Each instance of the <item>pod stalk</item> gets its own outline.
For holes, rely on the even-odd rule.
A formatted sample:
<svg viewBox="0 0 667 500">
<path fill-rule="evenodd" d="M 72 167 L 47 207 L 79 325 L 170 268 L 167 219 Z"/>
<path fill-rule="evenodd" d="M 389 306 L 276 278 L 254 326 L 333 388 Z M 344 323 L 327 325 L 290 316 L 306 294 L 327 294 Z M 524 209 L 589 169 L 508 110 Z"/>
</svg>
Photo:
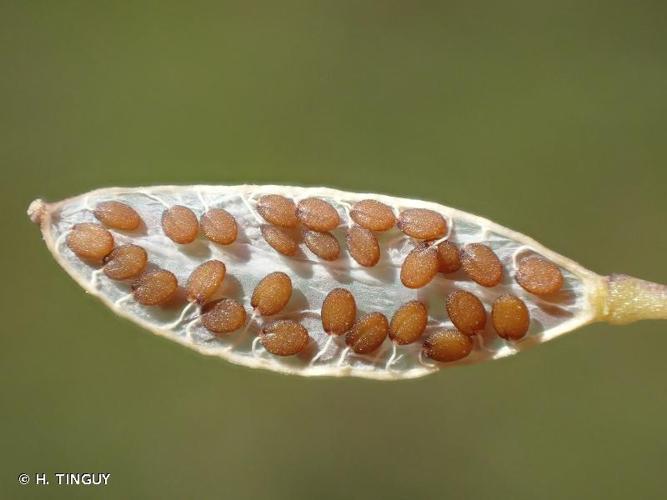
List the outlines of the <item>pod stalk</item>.
<svg viewBox="0 0 667 500">
<path fill-rule="evenodd" d="M 667 319 L 667 286 L 620 274 L 614 274 L 604 278 L 605 285 L 603 289 L 604 299 L 602 303 L 601 318 L 611 324 L 626 324 L 645 319 Z"/>
</svg>

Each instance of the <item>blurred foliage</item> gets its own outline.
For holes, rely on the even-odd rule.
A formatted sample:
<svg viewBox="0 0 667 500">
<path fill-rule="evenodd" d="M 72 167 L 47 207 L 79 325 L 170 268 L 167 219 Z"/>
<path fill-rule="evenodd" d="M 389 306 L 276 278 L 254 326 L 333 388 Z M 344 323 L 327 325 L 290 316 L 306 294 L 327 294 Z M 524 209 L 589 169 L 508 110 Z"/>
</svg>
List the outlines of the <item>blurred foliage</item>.
<svg viewBox="0 0 667 500">
<path fill-rule="evenodd" d="M 385 383 L 348 379 L 302 379 L 246 369 L 201 356 L 138 329 L 87 296 L 54 264 L 24 212 L 35 196 L 54 200 L 102 186 L 172 183 L 274 183 L 317 185 L 430 199 L 480 214 L 526 233 L 600 273 L 619 271 L 667 283 L 666 253 L 667 3 L 654 1 L 414 1 L 156 2 L 12 1 L 0 1 L 0 169 L 4 268 L 2 298 L 0 497 L 9 498 L 63 497 L 294 499 L 361 498 L 664 498 L 665 480 L 665 324 L 648 322 L 619 328 L 598 325 L 505 361 L 447 371 L 421 380 Z M 17 486 L 19 472 L 105 471 L 113 473 L 109 489 Z"/>
</svg>

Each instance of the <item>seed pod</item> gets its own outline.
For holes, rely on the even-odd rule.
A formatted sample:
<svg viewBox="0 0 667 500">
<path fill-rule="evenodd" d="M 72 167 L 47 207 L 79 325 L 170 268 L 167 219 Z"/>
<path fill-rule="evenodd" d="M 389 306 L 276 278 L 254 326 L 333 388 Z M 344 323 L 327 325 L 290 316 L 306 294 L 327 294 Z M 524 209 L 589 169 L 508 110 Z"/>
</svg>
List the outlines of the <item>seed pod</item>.
<svg viewBox="0 0 667 500">
<path fill-rule="evenodd" d="M 123 230 L 136 230 L 141 224 L 142 220 L 136 211 L 127 204 L 116 201 L 105 201 L 97 204 L 94 213 L 95 217 L 108 227 Z"/>
<path fill-rule="evenodd" d="M 237 239 L 238 231 L 237 223 L 233 215 L 223 209 L 218 208 L 214 208 L 208 210 L 201 218 L 201 229 L 206 238 L 216 243 L 223 245 L 227 245 L 232 243 Z"/>
<path fill-rule="evenodd" d="M 461 333 L 468 335 L 473 335 L 483 330 L 486 323 L 486 312 L 482 303 L 476 296 L 469 292 L 461 290 L 457 290 L 449 294 L 446 301 L 446 309 L 451 321 Z"/>
<path fill-rule="evenodd" d="M 341 335 L 349 331 L 355 322 L 356 314 L 356 302 L 352 293 L 345 289 L 341 288 L 334 288 L 326 297 L 323 303 L 321 311 L 321 316 L 323 328 L 325 332 L 330 334 Z"/>
<path fill-rule="evenodd" d="M 415 208 L 403 210 L 400 214 L 398 220 L 398 228 L 407 235 L 417 239 L 432 240 L 443 237 L 447 232 L 447 224 L 444 218 L 438 213 L 432 210 Z"/>
<path fill-rule="evenodd" d="M 226 272 L 226 268 L 223 262 L 216 260 L 210 260 L 200 265 L 192 271 L 187 283 L 187 297 L 188 301 L 195 302 L 202 304 L 209 300 L 218 289 L 222 283 Z"/>
<path fill-rule="evenodd" d="M 346 240 L 349 252 L 356 262 L 365 267 L 372 267 L 376 265 L 380 258 L 380 249 L 378 241 L 374 234 L 369 230 L 357 225 L 354 225 L 348 230 Z"/>
<path fill-rule="evenodd" d="M 114 240 L 110 232 L 98 224 L 88 223 L 80 223 L 73 226 L 72 230 L 67 235 L 66 242 L 69 248 L 80 258 L 95 261 L 100 261 L 112 251 L 114 247 Z"/>
<path fill-rule="evenodd" d="M 516 280 L 525 290 L 536 295 L 543 296 L 551 295 L 557 293 L 563 287 L 563 276 L 559 268 L 551 262 L 543 258 L 535 256 L 520 259 L 516 275 Z"/>
<path fill-rule="evenodd" d="M 424 343 L 424 354 L 428 357 L 437 361 L 446 362 L 456 361 L 464 358 L 468 356 L 472 350 L 473 344 L 471 338 L 455 330 L 449 329 L 441 329 L 434 332 L 427 337 Z"/>
<path fill-rule="evenodd" d="M 463 269 L 469 277 L 479 284 L 486 287 L 493 287 L 499 284 L 502 279 L 503 268 L 501 262 L 491 248 L 486 245 L 476 243 L 466 245 L 463 249 L 461 259 Z"/>
<path fill-rule="evenodd" d="M 142 273 L 146 267 L 148 258 L 147 253 L 142 247 L 135 245 L 130 244 L 117 247 L 107 256 L 104 259 L 105 264 L 103 268 L 104 274 L 108 277 L 115 280 L 123 280 L 135 277 Z"/>
<path fill-rule="evenodd" d="M 198 233 L 198 221 L 196 216 L 192 210 L 184 206 L 179 205 L 175 205 L 163 212 L 162 217 L 162 226 L 164 233 L 173 241 L 180 244 L 185 244 L 193 242 L 196 238 Z"/>
<path fill-rule="evenodd" d="M 336 228 L 340 223 L 340 217 L 336 209 L 330 203 L 318 198 L 311 197 L 301 200 L 297 206 L 297 217 L 300 222 L 310 229 L 317 231 L 324 232 L 330 231 Z"/>
<path fill-rule="evenodd" d="M 385 316 L 378 312 L 374 312 L 365 315 L 356 322 L 346 336 L 346 343 L 355 353 L 362 354 L 367 354 L 376 350 L 383 342 L 387 335 L 389 327 L 388 322 Z"/>
<path fill-rule="evenodd" d="M 423 333 L 427 324 L 428 318 L 426 306 L 422 303 L 416 300 L 405 303 L 399 308 L 391 319 L 389 333 L 390 338 L 396 343 L 402 345 L 413 343 L 419 339 Z"/>
<path fill-rule="evenodd" d="M 289 356 L 297 354 L 304 350 L 309 341 L 308 331 L 298 322 L 291 320 L 279 320 L 271 323 L 262 329 L 260 340 L 265 349 L 274 355 L 283 356 Z"/>
<path fill-rule="evenodd" d="M 530 320 L 528 309 L 523 301 L 517 297 L 509 294 L 503 294 L 493 302 L 492 317 L 493 326 L 500 337 L 510 340 L 517 340 L 523 337 L 528 331 Z"/>
<path fill-rule="evenodd" d="M 434 278 L 438 271 L 438 255 L 436 249 L 421 243 L 411 251 L 406 257 L 402 265 L 400 275 L 401 282 L 408 288 L 421 288 L 425 286 Z"/>
<path fill-rule="evenodd" d="M 437 245 L 439 268 L 439 272 L 447 274 L 455 272 L 459 270 L 461 266 L 460 252 L 458 247 L 450 241 L 446 240 Z"/>
<path fill-rule="evenodd" d="M 396 223 L 396 218 L 392 209 L 388 205 L 372 199 L 364 199 L 354 204 L 350 212 L 350 216 L 358 225 L 370 230 L 379 232 L 391 229 Z"/>
<path fill-rule="evenodd" d="M 178 286 L 177 279 L 174 274 L 166 270 L 161 269 L 157 269 L 145 273 L 141 275 L 132 287 L 134 297 L 137 302 L 143 305 L 150 306 L 163 304 L 169 301 L 176 293 Z"/>
<path fill-rule="evenodd" d="M 256 208 L 259 214 L 268 222 L 274 225 L 291 228 L 296 226 L 298 222 L 296 215 L 296 206 L 292 200 L 283 196 L 275 194 L 268 194 L 260 197 Z"/>
<path fill-rule="evenodd" d="M 273 272 L 264 277 L 258 284 L 254 290 L 252 295 L 251 302 L 252 307 L 258 310 L 260 314 L 266 316 L 275 314 L 279 312 L 287 305 L 292 293 L 292 283 L 290 277 L 286 274 L 282 272 Z"/>
<path fill-rule="evenodd" d="M 290 232 L 284 228 L 263 224 L 261 227 L 261 233 L 264 239 L 273 249 L 282 254 L 288 256 L 294 256 L 298 250 L 298 244 Z"/>
<path fill-rule="evenodd" d="M 304 240 L 307 247 L 316 255 L 324 260 L 329 261 L 337 259 L 340 254 L 340 246 L 337 239 L 330 232 L 321 232 L 309 230 L 304 230 Z"/>
<path fill-rule="evenodd" d="M 315 311 L 333 287 L 342 286 L 351 293 L 360 311 L 375 311 L 391 316 L 401 304 L 417 298 L 426 305 L 444 301 L 445 290 L 455 284 L 479 297 L 484 310 L 481 318 L 491 313 L 494 298 L 507 294 L 521 297 L 530 313 L 529 340 L 509 349 L 505 342 L 487 338 L 488 324 L 484 331 L 484 344 L 470 358 L 477 362 L 505 357 L 550 340 L 597 320 L 618 324 L 649 318 L 667 319 L 667 287 L 622 275 L 600 276 L 523 235 L 481 217 L 435 203 L 401 198 L 351 193 L 331 189 L 282 186 L 203 186 L 199 185 L 101 189 L 52 204 L 36 199 L 27 210 L 31 220 L 39 225 L 43 240 L 55 259 L 90 295 L 101 298 L 116 314 L 133 321 L 148 330 L 203 353 L 218 356 L 241 365 L 307 376 L 350 376 L 378 379 L 399 379 L 419 377 L 441 369 L 447 365 L 425 362 L 416 342 L 399 348 L 396 343 L 381 346 L 369 356 L 355 356 L 347 344 L 324 330 L 323 318 Z M 511 280 L 502 278 L 493 289 L 482 289 L 472 280 L 459 281 L 459 272 L 417 290 L 406 288 L 400 280 L 400 268 L 413 238 L 395 230 L 382 240 L 382 257 L 372 272 L 365 272 L 352 258 L 333 262 L 277 258 L 262 239 L 256 201 L 265 193 L 274 193 L 296 201 L 313 198 L 330 201 L 338 210 L 373 198 L 388 205 L 396 215 L 404 206 L 434 212 L 446 220 L 448 241 L 462 249 L 475 237 L 479 243 L 497 249 L 504 265 L 515 262 Z M 210 259 L 229 262 L 237 279 L 230 282 L 230 292 L 249 310 L 253 289 L 272 269 L 289 275 L 298 294 L 275 318 L 298 319 L 317 345 L 295 357 L 266 359 L 267 353 L 252 342 L 262 331 L 256 317 L 233 336 L 223 336 L 209 343 L 201 334 L 206 326 L 192 324 L 191 303 L 169 298 L 165 307 L 145 307 L 137 300 L 128 300 L 127 284 L 110 279 L 100 268 L 67 248 L 86 249 L 79 230 L 72 229 L 74 225 L 98 222 L 89 208 L 110 200 L 126 204 L 139 212 L 148 229 L 128 242 L 126 233 L 117 243 L 139 245 L 149 251 L 152 268 L 173 269 L 176 276 L 160 274 L 153 280 L 147 266 L 133 287 L 140 300 L 144 294 L 152 304 L 163 293 L 178 289 L 176 279 L 186 284 L 190 270 Z M 172 206 L 180 201 L 196 214 L 205 214 L 211 205 L 233 214 L 246 228 L 242 243 L 228 248 L 213 244 L 183 246 L 170 243 L 155 222 L 160 221 L 165 206 Z M 561 292 L 548 295 L 548 303 L 525 290 L 518 281 L 523 256 L 538 256 L 556 265 L 563 278 Z M 262 315 L 259 305 L 274 304 L 278 295 L 258 288 L 255 315 Z M 113 236 L 97 224 L 107 243 L 94 264 L 102 264 L 102 258 L 113 251 Z M 475 307 L 453 307 L 474 325 Z M 288 232 L 299 242 L 297 227 Z M 437 249 L 440 262 L 440 241 L 430 245 Z M 117 260 L 118 252 L 105 263 Z M 419 343 L 429 334 L 428 326 Z"/>
<path fill-rule="evenodd" d="M 246 321 L 246 312 L 242 305 L 235 300 L 230 298 L 226 298 L 207 304 L 204 308 L 201 318 L 202 323 L 206 329 L 214 333 L 219 334 L 229 333 L 242 328 Z"/>
</svg>

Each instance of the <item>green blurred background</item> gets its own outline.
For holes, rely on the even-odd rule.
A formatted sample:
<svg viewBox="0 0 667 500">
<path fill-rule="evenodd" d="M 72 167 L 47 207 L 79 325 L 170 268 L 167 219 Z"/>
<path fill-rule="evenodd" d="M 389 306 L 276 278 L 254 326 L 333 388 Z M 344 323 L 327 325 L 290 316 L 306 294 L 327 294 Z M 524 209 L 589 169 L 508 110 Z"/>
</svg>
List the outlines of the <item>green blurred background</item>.
<svg viewBox="0 0 667 500">
<path fill-rule="evenodd" d="M 274 499 L 537 498 L 665 498 L 667 333 L 664 323 L 648 322 L 623 327 L 593 326 L 509 360 L 450 370 L 421 380 L 387 383 L 350 379 L 306 379 L 250 370 L 195 354 L 116 317 L 82 290 L 54 263 L 24 211 L 37 195 L 53 201 L 98 187 L 168 183 L 277 183 L 328 186 L 434 200 L 488 217 L 530 235 L 600 273 L 619 271 L 666 283 L 667 5 L 662 1 L 444 1 L 28 2 L 0 1 L 0 154 L 3 246 L 0 432 L 0 495 L 4 498 L 89 497 Z M 110 488 L 17 486 L 19 472 L 112 472 Z"/>
</svg>

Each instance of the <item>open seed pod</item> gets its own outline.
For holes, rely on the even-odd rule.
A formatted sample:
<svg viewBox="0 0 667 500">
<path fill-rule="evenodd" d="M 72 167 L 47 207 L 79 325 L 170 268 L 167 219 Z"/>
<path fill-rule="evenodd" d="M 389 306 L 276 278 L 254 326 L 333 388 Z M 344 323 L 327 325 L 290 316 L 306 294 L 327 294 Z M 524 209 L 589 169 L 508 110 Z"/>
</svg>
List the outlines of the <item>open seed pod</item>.
<svg viewBox="0 0 667 500">
<path fill-rule="evenodd" d="M 244 185 L 240 186 L 170 186 L 101 189 L 56 203 L 35 200 L 27 210 L 32 221 L 39 224 L 46 244 L 58 263 L 89 293 L 98 297 L 117 314 L 159 334 L 205 354 L 219 356 L 237 364 L 299 375 L 353 376 L 377 379 L 417 378 L 445 367 L 498 359 L 550 340 L 592 322 L 628 323 L 640 319 L 667 318 L 667 287 L 622 275 L 602 277 L 529 238 L 486 219 L 435 203 L 380 195 L 351 193 L 325 188 Z M 358 214 L 370 201 L 380 202 L 378 210 L 365 210 L 357 219 L 377 239 L 381 253 L 373 265 L 361 265 L 345 247 L 347 232 L 357 224 L 350 215 L 359 202 Z M 149 261 L 140 277 L 110 279 L 104 272 L 104 263 L 112 249 L 132 244 L 146 251 Z M 317 257 L 302 241 L 304 231 L 318 231 L 340 242 L 340 255 L 330 260 Z M 349 331 L 325 331 L 320 312 L 327 294 L 339 287 L 350 292 L 357 309 L 336 303 L 327 307 L 327 324 L 351 325 Z M 215 230 L 236 236 L 220 244 L 198 229 L 197 221 L 211 209 L 223 209 L 227 215 Z M 377 328 L 367 324 L 374 316 L 392 318 L 402 305 L 417 300 L 428 313 L 425 329 L 421 306 L 413 319 L 405 308 L 387 334 L 386 320 Z M 262 234 L 262 227 L 278 227 L 285 241 L 293 242 L 293 252 L 282 252 Z M 460 252 L 460 268 L 443 261 L 437 266 L 431 261 L 446 254 L 434 250 L 446 240 L 449 258 Z M 217 261 L 220 272 L 191 274 L 205 262 Z M 259 283 L 272 273 L 282 273 L 288 277 L 264 286 L 254 294 Z M 278 194 L 284 202 L 258 207 L 260 198 Z M 428 258 L 404 261 L 418 247 Z M 279 304 L 266 315 L 257 306 L 261 303 Z M 195 283 L 201 292 L 189 299 L 186 288 Z M 100 206 L 105 208 L 105 218 L 95 218 Z M 202 322 L 209 309 L 218 315 Z M 214 323 L 233 326 L 223 328 L 205 327 Z M 399 336 L 398 327 L 415 334 Z M 289 221 L 281 226 L 271 226 L 276 221 Z M 127 213 L 135 219 L 125 225 Z M 338 311 L 346 317 L 336 322 Z M 233 310 L 219 305 L 234 304 Z"/>
</svg>

